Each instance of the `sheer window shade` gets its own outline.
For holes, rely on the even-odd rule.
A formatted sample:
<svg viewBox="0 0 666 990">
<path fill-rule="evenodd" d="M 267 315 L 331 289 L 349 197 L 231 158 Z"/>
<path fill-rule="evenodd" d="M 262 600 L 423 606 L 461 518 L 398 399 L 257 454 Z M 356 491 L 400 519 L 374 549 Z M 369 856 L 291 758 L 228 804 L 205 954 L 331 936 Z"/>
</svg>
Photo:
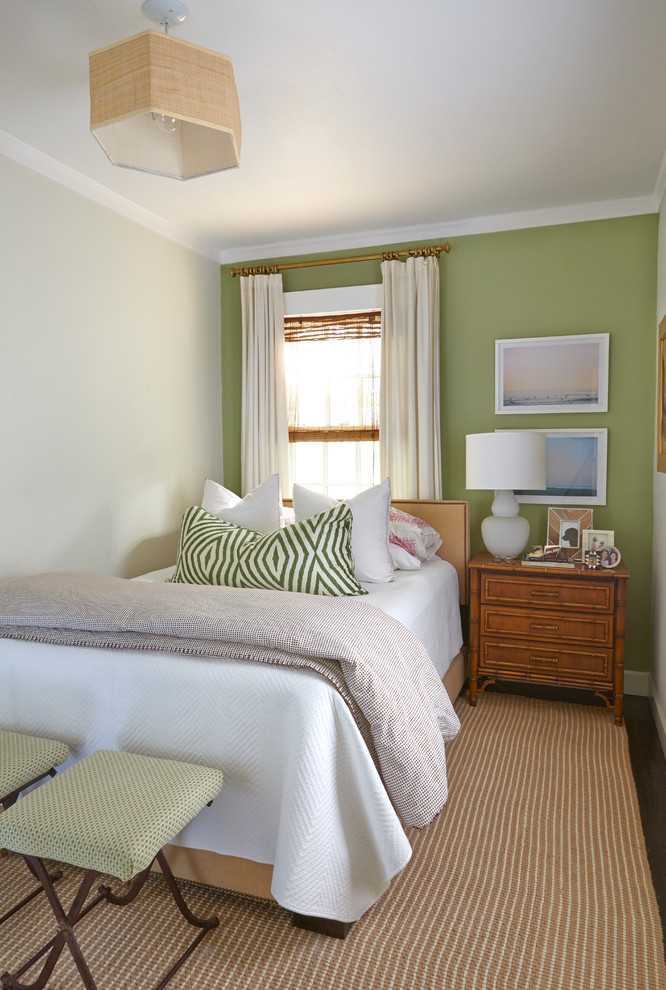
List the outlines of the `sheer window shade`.
<svg viewBox="0 0 666 990">
<path fill-rule="evenodd" d="M 376 441 L 379 436 L 379 394 L 381 353 L 381 311 L 285 318 L 285 360 L 287 376 L 290 442 L 315 442 Z"/>
</svg>

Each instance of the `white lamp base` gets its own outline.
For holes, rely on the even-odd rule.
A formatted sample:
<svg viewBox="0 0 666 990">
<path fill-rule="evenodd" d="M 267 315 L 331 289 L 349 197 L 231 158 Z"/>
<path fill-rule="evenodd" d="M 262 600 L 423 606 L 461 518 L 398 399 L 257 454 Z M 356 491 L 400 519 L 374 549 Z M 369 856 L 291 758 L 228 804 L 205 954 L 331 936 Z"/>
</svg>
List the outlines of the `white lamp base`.
<svg viewBox="0 0 666 990">
<path fill-rule="evenodd" d="M 498 490 L 492 505 L 492 515 L 484 519 L 481 526 L 482 537 L 487 550 L 495 556 L 502 558 L 514 558 L 521 554 L 528 542 L 530 533 L 530 526 L 528 521 L 519 515 L 519 505 L 513 492 L 509 490 Z"/>
</svg>

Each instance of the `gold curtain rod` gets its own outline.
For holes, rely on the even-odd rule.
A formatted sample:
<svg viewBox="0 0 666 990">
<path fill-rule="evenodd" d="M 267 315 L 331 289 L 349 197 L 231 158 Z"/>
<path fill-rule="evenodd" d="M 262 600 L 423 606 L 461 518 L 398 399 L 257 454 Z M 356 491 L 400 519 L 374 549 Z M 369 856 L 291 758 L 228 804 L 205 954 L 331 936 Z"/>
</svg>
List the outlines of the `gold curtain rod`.
<svg viewBox="0 0 666 990">
<path fill-rule="evenodd" d="M 261 274 L 271 274 L 286 270 L 326 265 L 376 260 L 395 260 L 401 257 L 422 257 L 433 256 L 439 258 L 442 251 L 448 254 L 451 250 L 451 244 L 447 242 L 443 245 L 438 245 L 417 249 L 413 249 L 402 251 L 395 251 L 340 258 L 324 259 L 246 268 L 231 268 L 231 276 L 247 276 Z"/>
</svg>

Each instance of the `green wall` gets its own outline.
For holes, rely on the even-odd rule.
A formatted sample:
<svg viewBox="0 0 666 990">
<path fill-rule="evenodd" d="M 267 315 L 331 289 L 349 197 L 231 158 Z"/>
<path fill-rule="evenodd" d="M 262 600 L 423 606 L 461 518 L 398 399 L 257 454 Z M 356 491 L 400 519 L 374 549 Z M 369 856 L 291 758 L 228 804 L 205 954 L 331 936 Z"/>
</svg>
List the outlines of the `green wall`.
<svg viewBox="0 0 666 990">
<path fill-rule="evenodd" d="M 479 523 L 490 512 L 491 493 L 465 490 L 465 434 L 504 428 L 608 428 L 607 506 L 594 506 L 594 527 L 613 529 L 631 575 L 628 589 L 626 667 L 639 671 L 649 671 L 652 552 L 652 490 L 654 427 L 654 329 L 656 322 L 657 214 L 455 238 L 450 255 L 441 255 L 441 384 L 443 489 L 445 498 L 465 498 L 471 502 L 472 552 L 483 549 Z M 494 340 L 499 338 L 604 332 L 610 332 L 609 413 L 581 414 L 494 416 Z M 227 266 L 222 268 L 222 384 L 225 484 L 237 491 L 240 487 L 240 424 L 241 322 L 239 285 Z M 381 282 L 379 261 L 291 270 L 282 274 L 286 291 Z M 547 506 L 525 505 L 521 510 L 531 523 L 531 542 L 545 541 Z M 414 246 L 397 244 L 337 253 L 337 257 Z M 298 259 L 262 259 L 261 264 Z M 336 257 L 335 253 L 307 257 Z"/>
</svg>

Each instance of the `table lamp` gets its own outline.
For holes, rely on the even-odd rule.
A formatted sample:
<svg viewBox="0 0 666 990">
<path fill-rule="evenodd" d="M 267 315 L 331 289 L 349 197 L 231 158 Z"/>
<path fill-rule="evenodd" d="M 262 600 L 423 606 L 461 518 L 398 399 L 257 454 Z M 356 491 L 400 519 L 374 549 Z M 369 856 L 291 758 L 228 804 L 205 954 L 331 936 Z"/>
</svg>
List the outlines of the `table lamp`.
<svg viewBox="0 0 666 990">
<path fill-rule="evenodd" d="M 514 494 L 514 489 L 543 491 L 546 487 L 546 435 L 536 431 L 497 431 L 497 432 L 466 435 L 466 489 L 494 489 L 495 495 L 492 505 L 492 515 L 484 519 L 481 527 L 482 537 L 487 550 L 496 557 L 507 559 L 519 556 L 528 542 L 530 530 L 529 522 L 519 515 L 519 505 Z"/>
</svg>

